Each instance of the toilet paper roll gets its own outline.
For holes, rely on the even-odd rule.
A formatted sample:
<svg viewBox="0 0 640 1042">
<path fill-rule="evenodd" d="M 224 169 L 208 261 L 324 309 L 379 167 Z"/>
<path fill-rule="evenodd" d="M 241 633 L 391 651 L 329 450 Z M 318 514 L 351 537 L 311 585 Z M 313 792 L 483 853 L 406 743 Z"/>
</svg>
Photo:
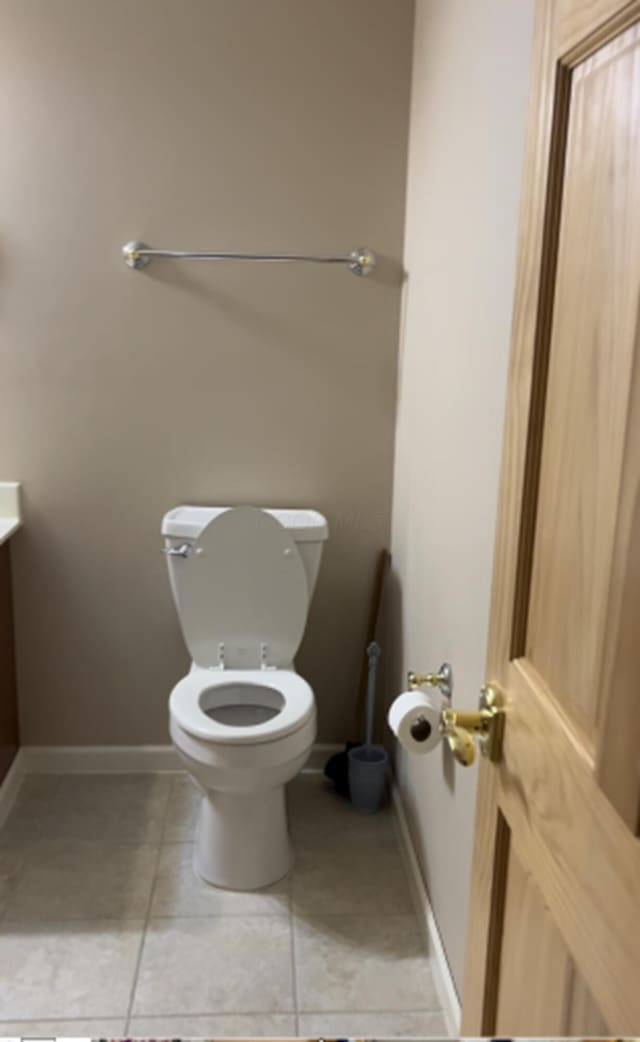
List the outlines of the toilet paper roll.
<svg viewBox="0 0 640 1042">
<path fill-rule="evenodd" d="M 441 710 L 426 693 L 416 690 L 410 690 L 399 695 L 390 706 L 388 714 L 388 725 L 404 748 L 413 753 L 422 755 L 432 751 L 439 744 L 441 737 L 440 725 L 441 721 Z"/>
</svg>

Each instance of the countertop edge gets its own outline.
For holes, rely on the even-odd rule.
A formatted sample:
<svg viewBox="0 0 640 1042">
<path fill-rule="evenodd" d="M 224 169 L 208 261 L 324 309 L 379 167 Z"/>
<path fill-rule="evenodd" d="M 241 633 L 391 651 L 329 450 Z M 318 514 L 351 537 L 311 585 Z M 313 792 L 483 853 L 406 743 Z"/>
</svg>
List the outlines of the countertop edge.
<svg viewBox="0 0 640 1042">
<path fill-rule="evenodd" d="M 12 535 L 20 528 L 21 524 L 20 518 L 16 517 L 11 517 L 9 518 L 0 518 L 0 545 L 9 540 Z"/>
<path fill-rule="evenodd" d="M 0 545 L 8 540 L 16 531 L 22 524 L 20 504 L 20 482 L 0 482 Z"/>
</svg>

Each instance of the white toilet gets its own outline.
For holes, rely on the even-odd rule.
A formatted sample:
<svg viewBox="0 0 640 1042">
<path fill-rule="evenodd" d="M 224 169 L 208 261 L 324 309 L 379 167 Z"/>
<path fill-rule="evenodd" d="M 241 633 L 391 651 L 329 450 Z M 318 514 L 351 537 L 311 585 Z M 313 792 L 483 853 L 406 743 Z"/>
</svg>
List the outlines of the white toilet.
<svg viewBox="0 0 640 1042">
<path fill-rule="evenodd" d="M 172 591 L 192 665 L 189 673 L 172 689 L 169 704 L 171 738 L 184 764 L 203 794 L 194 855 L 195 871 L 209 883 L 228 889 L 249 890 L 269 885 L 288 873 L 290 861 L 284 786 L 302 769 L 316 736 L 316 714 L 313 690 L 295 670 L 294 657 L 301 642 L 328 529 L 326 519 L 316 511 L 182 506 L 165 514 L 162 525 Z"/>
</svg>

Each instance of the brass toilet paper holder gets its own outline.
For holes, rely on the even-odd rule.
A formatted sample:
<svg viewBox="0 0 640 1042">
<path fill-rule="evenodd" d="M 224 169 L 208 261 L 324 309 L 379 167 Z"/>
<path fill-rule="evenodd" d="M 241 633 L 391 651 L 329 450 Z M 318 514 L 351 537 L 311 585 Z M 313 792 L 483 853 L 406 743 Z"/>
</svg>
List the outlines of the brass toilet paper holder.
<svg viewBox="0 0 640 1042">
<path fill-rule="evenodd" d="M 481 754 L 495 764 L 501 761 L 505 719 L 505 696 L 496 684 L 487 683 L 481 687 L 478 711 L 460 711 L 449 705 L 441 709 L 440 720 L 441 733 L 457 762 L 464 766 L 470 766 L 475 760 L 475 745 L 474 738 L 478 738 Z M 408 675 L 409 689 L 415 690 L 424 685 L 438 688 L 446 698 L 451 698 L 452 682 L 452 671 L 449 663 L 444 663 L 437 673 L 422 674 L 410 671 Z M 412 726 L 412 737 L 418 741 L 424 741 L 431 735 L 431 726 L 425 718 L 419 718 Z"/>
</svg>

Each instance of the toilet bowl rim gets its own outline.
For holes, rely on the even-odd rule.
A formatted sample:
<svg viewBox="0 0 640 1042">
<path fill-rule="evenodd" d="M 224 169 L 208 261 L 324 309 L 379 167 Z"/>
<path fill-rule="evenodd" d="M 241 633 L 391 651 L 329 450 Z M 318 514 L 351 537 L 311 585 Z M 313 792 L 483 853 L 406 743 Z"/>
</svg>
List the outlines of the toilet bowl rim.
<svg viewBox="0 0 640 1042">
<path fill-rule="evenodd" d="M 303 727 L 315 713 L 315 701 L 312 689 L 306 680 L 293 670 L 210 670 L 195 666 L 176 684 L 170 695 L 169 708 L 172 719 L 184 732 L 201 741 L 224 746 L 233 745 L 257 745 L 275 742 Z M 284 697 L 284 706 L 274 717 L 261 724 L 239 727 L 221 723 L 206 715 L 200 705 L 200 698 L 203 692 L 212 688 L 244 684 L 278 691 Z"/>
<path fill-rule="evenodd" d="M 279 772 L 293 762 L 300 760 L 305 761 L 312 750 L 316 734 L 316 713 L 294 730 L 271 741 L 246 744 L 231 744 L 205 740 L 197 737 L 184 730 L 173 717 L 170 721 L 170 733 L 172 742 L 190 774 L 197 776 L 199 771 L 212 772 L 211 778 L 216 777 L 219 781 L 211 784 L 213 788 L 226 788 L 219 784 L 222 777 L 245 777 L 250 774 L 254 779 L 270 776 L 274 771 Z"/>
</svg>

